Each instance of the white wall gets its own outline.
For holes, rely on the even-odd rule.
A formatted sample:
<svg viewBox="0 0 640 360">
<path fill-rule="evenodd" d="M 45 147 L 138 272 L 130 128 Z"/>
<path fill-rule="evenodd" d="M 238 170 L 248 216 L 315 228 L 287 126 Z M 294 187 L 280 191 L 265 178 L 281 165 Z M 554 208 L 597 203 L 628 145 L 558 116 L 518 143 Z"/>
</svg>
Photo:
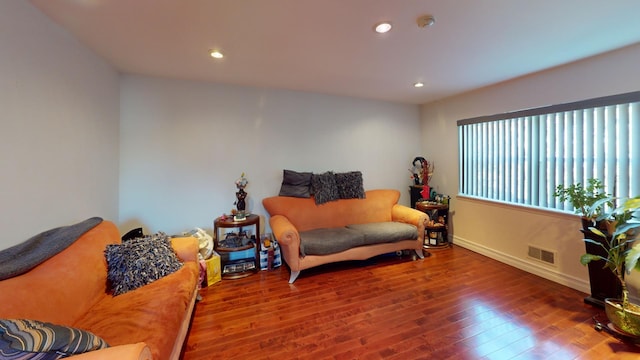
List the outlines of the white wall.
<svg viewBox="0 0 640 360">
<path fill-rule="evenodd" d="M 116 220 L 118 215 L 118 126 L 119 116 L 118 73 L 24 0 L 2 0 L 0 4 L 0 152 L 0 222 L 0 249 L 15 245 L 44 230 L 77 222 L 93 216 Z"/>
<path fill-rule="evenodd" d="M 436 171 L 432 183 L 445 191 L 455 195 L 458 189 L 457 152 L 457 120 L 529 108 L 568 102 L 639 90 L 640 76 L 638 69 L 640 62 L 640 45 L 636 45 L 578 62 L 425 105 L 421 107 L 423 150 L 426 156 L 436 161 Z M 502 261 L 588 293 L 588 276 L 586 268 L 579 264 L 579 257 L 584 251 L 578 218 L 574 216 L 489 203 L 460 198 L 455 198 L 452 203 L 453 213 L 451 217 L 455 243 L 469 248 Z M 557 267 L 544 265 L 526 257 L 528 243 L 559 253 Z"/>
<path fill-rule="evenodd" d="M 235 181 L 244 171 L 248 180 L 247 210 L 263 215 L 263 231 L 266 220 L 260 199 L 278 194 L 284 169 L 315 172 L 359 170 L 363 172 L 365 189 L 394 188 L 402 192 L 401 203 L 409 204 L 409 168 L 412 159 L 419 154 L 420 122 L 418 106 L 299 92 L 183 81 L 128 75 L 121 80 L 121 105 L 120 220 L 122 232 L 142 225 L 146 233 L 161 231 L 173 234 L 199 227 L 211 231 L 214 218 L 232 210 L 235 199 Z"/>
</svg>

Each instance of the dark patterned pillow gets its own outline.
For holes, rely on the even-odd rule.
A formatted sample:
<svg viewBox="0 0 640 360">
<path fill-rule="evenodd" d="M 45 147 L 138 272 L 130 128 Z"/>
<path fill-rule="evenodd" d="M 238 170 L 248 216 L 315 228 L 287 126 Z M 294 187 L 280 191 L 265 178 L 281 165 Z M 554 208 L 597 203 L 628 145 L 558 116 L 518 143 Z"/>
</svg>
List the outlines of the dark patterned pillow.
<svg viewBox="0 0 640 360">
<path fill-rule="evenodd" d="M 334 173 L 330 171 L 320 174 L 313 174 L 312 181 L 312 185 L 314 193 L 315 199 L 315 203 L 318 205 L 323 204 L 330 201 L 338 200 L 339 196 L 338 189 Z"/>
<path fill-rule="evenodd" d="M 363 179 L 361 171 L 351 171 L 353 172 L 341 173 L 336 173 L 335 176 L 340 198 L 343 199 L 365 199 L 365 194 L 363 184 Z"/>
<path fill-rule="evenodd" d="M 290 170 L 283 170 L 283 179 L 280 191 L 279 196 L 286 196 L 293 197 L 310 198 L 310 192 L 312 173 L 308 172 L 298 172 Z"/>
<path fill-rule="evenodd" d="M 170 239 L 165 233 L 160 233 L 140 238 L 124 241 L 120 244 L 107 245 L 105 252 L 108 267 L 107 280 L 114 295 L 119 295 L 148 284 L 180 269 L 182 264 L 171 246 Z"/>
<path fill-rule="evenodd" d="M 56 359 L 108 347 L 107 343 L 99 337 L 89 332 L 78 329 L 34 320 L 16 319 L 0 319 L 0 358 L 5 359 Z"/>
</svg>

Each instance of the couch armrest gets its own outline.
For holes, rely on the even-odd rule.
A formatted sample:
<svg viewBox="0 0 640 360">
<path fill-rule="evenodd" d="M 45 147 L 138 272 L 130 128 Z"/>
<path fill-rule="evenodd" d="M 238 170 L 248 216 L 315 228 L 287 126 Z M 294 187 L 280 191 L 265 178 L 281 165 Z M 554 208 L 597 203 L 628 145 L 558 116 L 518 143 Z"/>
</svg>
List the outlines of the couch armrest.
<svg viewBox="0 0 640 360">
<path fill-rule="evenodd" d="M 171 241 L 172 246 L 178 257 L 184 262 L 192 261 L 197 262 L 198 260 L 199 247 L 199 243 L 197 239 L 193 237 L 178 237 L 176 238 L 172 238 Z"/>
<path fill-rule="evenodd" d="M 429 219 L 428 215 L 421 211 L 399 204 L 395 204 L 392 209 L 392 220 L 409 224 L 415 225 L 418 230 L 418 234 L 419 238 L 424 239 L 424 233 L 426 225 Z"/>
<path fill-rule="evenodd" d="M 281 254 L 292 271 L 299 271 L 300 267 L 299 263 L 300 259 L 300 236 L 296 227 L 290 222 L 288 218 L 282 215 L 275 215 L 270 218 L 270 223 L 271 229 L 276 240 L 277 240 L 281 250 Z"/>
<path fill-rule="evenodd" d="M 152 355 L 150 350 L 145 343 L 139 343 L 115 346 L 99 350 L 93 351 L 70 357 L 72 360 L 109 360 L 113 359 L 134 360 L 152 360 Z"/>
</svg>

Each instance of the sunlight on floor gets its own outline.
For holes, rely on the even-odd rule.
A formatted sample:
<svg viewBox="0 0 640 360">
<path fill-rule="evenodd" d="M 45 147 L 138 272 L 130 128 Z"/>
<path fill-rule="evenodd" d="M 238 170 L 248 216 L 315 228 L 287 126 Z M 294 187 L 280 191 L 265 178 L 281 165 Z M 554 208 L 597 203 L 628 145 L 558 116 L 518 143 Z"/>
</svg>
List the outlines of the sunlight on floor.
<svg viewBox="0 0 640 360">
<path fill-rule="evenodd" d="M 469 317 L 465 322 L 470 324 L 463 329 L 466 344 L 478 358 L 482 357 L 488 359 L 498 360 L 520 358 L 524 359 L 531 358 L 537 358 L 544 354 L 553 354 L 553 358 L 574 358 L 575 354 L 561 345 L 550 341 L 538 342 L 535 334 L 527 326 L 520 323 L 511 316 L 478 299 L 465 299 L 464 304 Z"/>
</svg>

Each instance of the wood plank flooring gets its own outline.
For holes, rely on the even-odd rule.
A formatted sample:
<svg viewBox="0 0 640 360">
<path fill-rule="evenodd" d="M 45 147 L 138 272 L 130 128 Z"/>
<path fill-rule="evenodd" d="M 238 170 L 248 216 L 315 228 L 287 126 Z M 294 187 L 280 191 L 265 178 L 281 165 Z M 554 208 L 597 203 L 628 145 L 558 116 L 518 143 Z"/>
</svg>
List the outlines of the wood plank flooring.
<svg viewBox="0 0 640 360">
<path fill-rule="evenodd" d="M 200 291 L 203 299 L 196 306 L 191 327 L 182 356 L 183 360 L 218 359 L 472 359 L 640 359 L 640 347 L 623 342 L 605 331 L 599 332 L 594 329 L 593 316 L 605 321 L 604 311 L 583 303 L 584 294 L 506 265 L 459 247 L 435 250 L 424 260 L 413 261 L 410 256 L 384 256 L 361 262 L 351 262 L 329 265 L 304 271 L 293 285 L 288 284 L 289 270 L 285 267 L 236 280 L 226 280 Z"/>
</svg>

